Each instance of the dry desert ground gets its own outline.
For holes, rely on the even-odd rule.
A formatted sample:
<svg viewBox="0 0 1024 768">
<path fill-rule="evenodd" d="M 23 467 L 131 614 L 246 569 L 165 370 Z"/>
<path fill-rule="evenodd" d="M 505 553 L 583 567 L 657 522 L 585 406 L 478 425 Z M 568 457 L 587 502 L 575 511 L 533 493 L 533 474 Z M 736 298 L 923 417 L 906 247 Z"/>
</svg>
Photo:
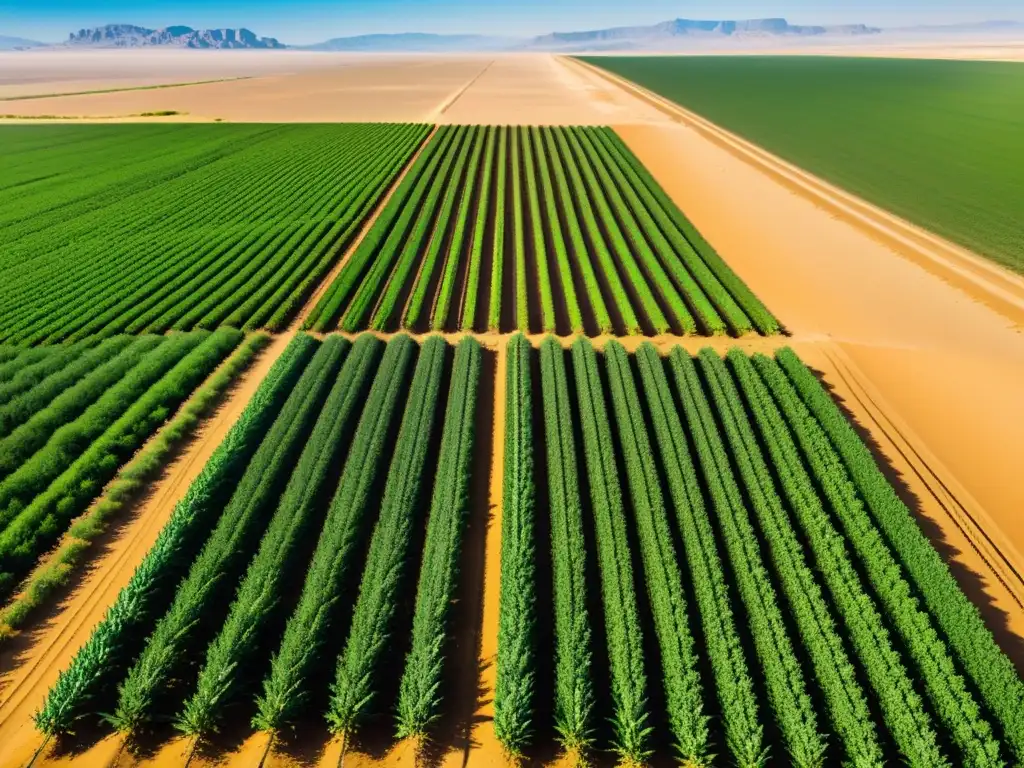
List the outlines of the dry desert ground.
<svg viewBox="0 0 1024 768">
<path fill-rule="evenodd" d="M 80 66 L 65 53 L 3 54 L 0 97 L 237 77 L 241 80 L 160 90 L 143 90 L 4 102 L 0 112 L 78 116 L 122 116 L 157 110 L 177 110 L 185 120 L 266 121 L 423 121 L 465 123 L 612 125 L 736 272 L 784 323 L 790 338 L 743 340 L 739 343 L 766 350 L 788 342 L 819 372 L 890 469 L 903 494 L 1018 668 L 1024 670 L 1024 490 L 1019 478 L 1024 446 L 1024 281 L 804 174 L 704 121 L 570 60 L 551 55 L 362 57 L 319 54 L 216 54 L 117 52 L 89 54 Z M 225 405 L 166 473 L 141 510 L 108 541 L 86 576 L 51 614 L 0 652 L 0 737 L 5 765 L 25 765 L 39 744 L 30 716 L 144 555 L 173 506 L 234 420 L 258 381 L 291 337 L 282 334 Z M 476 620 L 460 643 L 466 685 L 443 766 L 500 764 L 490 720 L 497 633 L 497 571 L 501 506 L 501 439 L 480 446 L 490 453 L 489 516 L 471 522 L 470 540 L 483 574 L 478 594 L 462 596 Z M 231 733 L 231 754 L 194 758 L 192 765 L 257 765 L 267 744 Z M 131 765 L 137 760 L 110 737 L 84 756 L 47 758 L 46 764 Z M 308 754 L 271 753 L 264 765 L 338 764 L 340 748 L 320 735 Z M 481 336 L 494 355 L 493 415 L 500 435 L 504 379 L 504 336 Z M 413 765 L 413 754 L 401 746 L 374 758 L 350 753 L 344 765 Z M 179 740 L 163 745 L 145 764 L 182 765 L 188 745 Z M 682 343 L 695 351 L 707 342 L 691 338 Z"/>
</svg>

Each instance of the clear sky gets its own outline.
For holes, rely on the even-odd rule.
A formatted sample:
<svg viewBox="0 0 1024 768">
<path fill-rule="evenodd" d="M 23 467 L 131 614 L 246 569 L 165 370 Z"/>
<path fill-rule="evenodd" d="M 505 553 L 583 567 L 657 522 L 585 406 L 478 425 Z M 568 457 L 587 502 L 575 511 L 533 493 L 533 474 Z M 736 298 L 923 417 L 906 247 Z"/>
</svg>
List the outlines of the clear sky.
<svg viewBox="0 0 1024 768">
<path fill-rule="evenodd" d="M 883 26 L 925 23 L 947 23 L 1005 19 L 1024 20 L 1023 0 L 839 0 L 535 0 L 0 0 L 0 34 L 52 42 L 65 39 L 69 31 L 111 23 L 127 23 L 156 28 L 178 23 L 194 27 L 248 27 L 259 35 L 273 36 L 292 44 L 314 43 L 332 37 L 374 33 L 418 32 L 491 34 L 517 36 L 655 22 L 677 17 L 715 19 L 757 18 L 782 16 L 794 23 L 866 23 Z"/>
</svg>

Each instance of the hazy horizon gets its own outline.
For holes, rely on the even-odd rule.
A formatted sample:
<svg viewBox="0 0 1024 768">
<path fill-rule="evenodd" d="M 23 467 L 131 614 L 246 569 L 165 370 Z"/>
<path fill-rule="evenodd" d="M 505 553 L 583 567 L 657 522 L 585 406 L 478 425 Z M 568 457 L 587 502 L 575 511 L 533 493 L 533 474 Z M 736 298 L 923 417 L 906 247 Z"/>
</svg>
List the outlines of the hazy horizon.
<svg viewBox="0 0 1024 768">
<path fill-rule="evenodd" d="M 874 0 L 856 3 L 839 0 L 786 0 L 774 3 L 747 1 L 718 3 L 647 0 L 642 4 L 625 6 L 618 0 L 490 0 L 486 4 L 469 0 L 349 0 L 345 2 L 260 0 L 223 0 L 215 6 L 195 0 L 158 0 L 142 5 L 122 0 L 102 0 L 84 3 L 73 0 L 43 0 L 30 4 L 0 3 L 0 34 L 51 43 L 66 41 L 69 32 L 116 23 L 158 28 L 180 24 L 198 28 L 245 27 L 262 36 L 275 37 L 285 43 L 299 45 L 352 35 L 408 33 L 412 32 L 509 36 L 530 36 L 556 32 L 651 24 L 673 18 L 728 19 L 783 17 L 796 24 L 831 24 L 862 23 L 883 27 L 981 22 L 995 20 L 1019 20 L 1021 13 L 1019 0 L 985 0 L 965 10 L 961 0 Z"/>
</svg>

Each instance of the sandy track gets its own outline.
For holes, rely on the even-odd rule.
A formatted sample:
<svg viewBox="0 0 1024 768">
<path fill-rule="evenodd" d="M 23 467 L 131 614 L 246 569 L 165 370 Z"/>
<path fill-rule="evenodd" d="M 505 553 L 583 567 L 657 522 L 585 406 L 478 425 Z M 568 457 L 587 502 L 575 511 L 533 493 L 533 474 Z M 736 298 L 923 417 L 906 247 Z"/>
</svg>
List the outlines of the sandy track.
<svg viewBox="0 0 1024 768">
<path fill-rule="evenodd" d="M 658 110 L 641 102 L 618 88 L 578 70 L 566 68 L 554 56 L 530 54 L 506 54 L 490 58 L 492 62 L 436 119 L 453 124 L 512 125 L 605 125 L 618 122 L 644 122 L 667 123 L 671 120 Z"/>
<path fill-rule="evenodd" d="M 1024 325 L 1024 278 L 1009 271 L 843 190 L 764 150 L 752 143 L 718 126 L 701 116 L 626 80 L 574 59 L 562 59 L 568 67 L 583 69 L 614 83 L 699 131 L 718 145 L 757 165 L 761 170 L 789 188 L 806 195 L 832 215 L 869 233 L 884 244 L 972 296 L 988 304 L 1019 325 Z"/>
<path fill-rule="evenodd" d="M 493 726 L 494 709 L 493 702 L 495 689 L 500 598 L 500 575 L 504 463 L 506 381 L 507 349 L 503 345 L 496 353 L 496 363 L 494 367 L 489 488 L 489 511 L 485 542 L 485 566 L 483 574 L 481 620 L 479 635 L 477 663 L 478 674 L 475 707 L 471 720 L 472 726 L 464 760 L 446 760 L 446 765 L 465 765 L 471 755 L 473 765 L 500 765 L 502 750 L 495 737 Z"/>
<path fill-rule="evenodd" d="M 0 652 L 0 747 L 4 765 L 25 765 L 42 740 L 34 729 L 31 717 L 43 702 L 50 687 L 77 651 L 88 639 L 93 629 L 148 551 L 180 498 L 238 418 L 262 380 L 290 341 L 290 335 L 279 335 L 260 354 L 258 360 L 239 379 L 213 417 L 208 419 L 174 462 L 170 464 L 150 495 L 99 558 L 95 559 L 79 585 L 64 601 L 44 625 L 26 631 Z"/>
</svg>

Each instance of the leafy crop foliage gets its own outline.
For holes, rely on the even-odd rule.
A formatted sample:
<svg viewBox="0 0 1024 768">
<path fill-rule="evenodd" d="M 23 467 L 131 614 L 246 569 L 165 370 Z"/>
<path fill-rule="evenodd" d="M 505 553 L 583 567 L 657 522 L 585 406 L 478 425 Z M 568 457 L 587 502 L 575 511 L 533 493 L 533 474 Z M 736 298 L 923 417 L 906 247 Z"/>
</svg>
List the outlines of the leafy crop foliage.
<svg viewBox="0 0 1024 768">
<path fill-rule="evenodd" d="M 911 221 L 978 252 L 1018 272 L 1024 272 L 1024 244 L 1019 235 L 1019 223 L 1024 217 L 1024 159 L 1019 151 L 1019 138 L 1024 126 L 1019 105 L 1024 98 L 1024 71 L 1014 63 L 797 56 L 793 57 L 602 57 L 587 60 L 680 104 L 800 166 Z"/>
<path fill-rule="evenodd" d="M 409 329 L 593 333 L 767 334 L 779 332 L 779 324 L 700 235 L 618 137 L 608 128 L 544 128 L 477 126 L 441 126 L 307 320 L 315 331 L 338 327 L 347 331 Z"/>
<path fill-rule="evenodd" d="M 228 326 L 280 330 L 295 315 L 350 242 L 385 191 L 430 130 L 425 125 L 166 125 L 158 126 L 14 126 L 4 129 L 0 158 L 4 171 L 0 190 L 0 343 L 36 344 L 104 335 Z"/>
<path fill-rule="evenodd" d="M 521 336 L 509 345 L 508 453 L 530 433 L 517 414 L 538 391 L 530 383 L 539 374 L 547 461 L 506 467 L 496 735 L 515 754 L 552 738 L 578 758 L 598 749 L 616 750 L 624 763 L 643 762 L 650 751 L 670 742 L 683 765 L 734 764 L 751 768 L 782 762 L 807 768 L 831 765 L 1003 766 L 1018 760 L 1021 680 L 875 463 L 874 458 L 815 377 L 789 348 L 772 357 L 732 349 L 725 358 L 708 348 L 694 356 L 677 347 L 664 354 L 647 342 L 631 354 L 613 340 L 600 353 L 586 339 L 574 342 L 570 355 L 553 337 L 540 344 L 539 365 Z M 547 487 L 550 525 L 542 528 L 521 499 L 535 499 L 537 487 Z M 554 607 L 552 632 L 536 632 L 548 602 Z M 521 574 L 537 573 L 550 557 L 551 582 L 523 579 Z M 530 684 L 517 687 L 501 680 L 509 671 Z M 603 707 L 612 727 L 601 729 L 594 717 Z M 547 668 L 554 672 L 550 686 L 533 683 Z"/>
<path fill-rule="evenodd" d="M 82 721 L 105 720 L 119 730 L 137 735 L 168 720 L 191 737 L 206 739 L 238 717 L 254 715 L 254 727 L 277 736 L 304 717 L 327 717 L 333 730 L 355 737 L 369 718 L 397 711 L 396 729 L 408 727 L 407 713 L 413 711 L 426 731 L 439 713 L 438 679 L 454 673 L 444 655 L 452 628 L 446 615 L 459 579 L 460 540 L 467 516 L 482 349 L 468 338 L 454 350 L 438 336 L 418 344 L 405 335 L 386 343 L 367 334 L 353 342 L 334 336 L 321 341 L 300 334 L 284 351 L 237 422 L 182 499 L 154 545 L 98 626 L 50 691 L 35 721 L 40 731 L 53 736 L 74 731 Z M 409 655 L 401 696 L 396 693 L 398 675 L 385 673 L 385 653 L 400 663 Z M 426 693 L 409 700 L 409 691 Z"/>
<path fill-rule="evenodd" d="M 0 375 L 17 367 L 6 383 L 7 392 L 14 394 L 1 406 L 6 434 L 0 442 L 0 595 L 9 596 L 18 582 L 86 509 L 118 471 L 242 340 L 241 331 L 223 329 L 214 333 L 202 332 L 167 337 L 117 338 L 89 347 L 78 345 L 24 351 L 0 368 Z"/>
</svg>

